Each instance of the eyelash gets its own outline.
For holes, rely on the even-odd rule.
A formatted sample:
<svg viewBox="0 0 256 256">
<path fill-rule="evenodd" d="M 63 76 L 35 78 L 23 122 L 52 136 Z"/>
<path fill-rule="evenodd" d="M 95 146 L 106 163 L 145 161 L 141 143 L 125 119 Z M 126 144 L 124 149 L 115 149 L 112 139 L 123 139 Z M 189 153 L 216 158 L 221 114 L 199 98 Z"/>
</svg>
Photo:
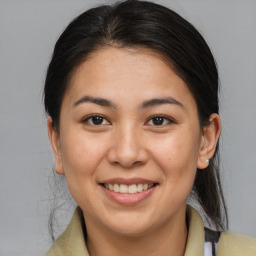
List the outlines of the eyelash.
<svg viewBox="0 0 256 256">
<path fill-rule="evenodd" d="M 165 126 L 170 124 L 175 123 L 172 119 L 163 115 L 155 115 L 153 116 L 152 116 L 147 120 L 145 124 L 148 125 L 156 126 L 160 127 L 161 126 Z M 87 116 L 86 118 L 82 120 L 82 124 L 83 123 L 90 125 L 96 126 L 105 125 L 110 125 L 111 123 L 103 116 L 98 114 L 94 114 L 94 115 Z M 94 118 L 98 118 L 99 120 L 99 121 L 106 122 L 108 123 L 103 123 L 95 124 L 93 121 L 93 117 Z M 156 121 L 156 122 L 160 121 L 159 125 L 153 122 Z M 155 119 L 159 119 L 160 117 L 160 120 L 154 120 Z M 94 121 L 98 121 L 97 120 L 94 120 Z M 151 121 L 151 125 L 150 123 Z"/>
<path fill-rule="evenodd" d="M 106 125 L 112 124 L 103 116 L 98 114 L 94 114 L 94 115 L 87 116 L 86 118 L 82 120 L 82 123 L 91 125 L 95 126 Z M 93 123 L 92 119 L 94 118 L 100 118 L 102 120 L 107 122 L 107 124 L 101 124 L 103 123 L 97 124 Z M 90 121 L 91 119 L 91 123 Z"/>
<path fill-rule="evenodd" d="M 159 124 L 159 125 L 153 123 L 154 124 L 150 124 L 150 125 L 155 126 L 160 126 L 158 127 L 163 126 L 169 125 L 176 122 L 173 122 L 175 121 L 170 118 L 163 115 L 153 115 L 155 116 L 151 116 L 146 123 L 146 124 L 150 122 L 150 121 L 153 122 L 154 117 L 155 118 L 159 118 L 163 119 L 164 124 L 163 122 L 163 124 Z"/>
</svg>

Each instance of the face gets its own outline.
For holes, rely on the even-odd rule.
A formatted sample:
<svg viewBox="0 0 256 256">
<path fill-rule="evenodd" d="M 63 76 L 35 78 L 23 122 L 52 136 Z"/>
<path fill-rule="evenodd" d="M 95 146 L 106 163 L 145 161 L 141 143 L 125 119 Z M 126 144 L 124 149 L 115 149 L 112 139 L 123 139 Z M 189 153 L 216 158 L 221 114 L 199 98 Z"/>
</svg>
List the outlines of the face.
<svg viewBox="0 0 256 256">
<path fill-rule="evenodd" d="M 184 221 L 186 201 L 193 184 L 197 168 L 205 168 L 207 164 L 206 151 L 204 147 L 205 139 L 200 129 L 196 103 L 191 93 L 182 79 L 176 75 L 170 67 L 156 54 L 146 50 L 105 48 L 96 52 L 74 72 L 69 88 L 64 97 L 61 110 L 59 134 L 52 129 L 50 118 L 48 124 L 50 137 L 55 155 L 57 172 L 65 175 L 70 192 L 77 203 L 82 208 L 87 225 L 97 226 L 121 234 L 142 234 L 167 225 Z"/>
</svg>

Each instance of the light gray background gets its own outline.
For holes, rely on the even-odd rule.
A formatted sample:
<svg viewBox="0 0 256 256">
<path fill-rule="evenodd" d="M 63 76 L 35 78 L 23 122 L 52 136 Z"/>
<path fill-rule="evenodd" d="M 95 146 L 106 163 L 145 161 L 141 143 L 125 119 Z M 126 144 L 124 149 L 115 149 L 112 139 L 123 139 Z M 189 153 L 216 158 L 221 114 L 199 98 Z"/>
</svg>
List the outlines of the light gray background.
<svg viewBox="0 0 256 256">
<path fill-rule="evenodd" d="M 47 230 L 47 222 L 52 195 L 48 183 L 48 178 L 51 174 L 53 159 L 46 132 L 46 121 L 41 100 L 42 89 L 46 70 L 54 44 L 58 36 L 71 19 L 86 9 L 97 4 L 111 1 L 53 0 L 0 0 L 0 173 L 0 256 L 25 256 L 43 255 L 51 243 Z M 256 110 L 256 0 L 181 0 L 171 1 L 163 0 L 158 2 L 171 7 L 190 21 L 199 29 L 209 44 L 218 63 L 222 87 L 221 104 L 221 112 L 223 128 L 221 145 L 222 159 L 223 184 L 227 199 L 230 221 L 230 230 L 256 237 Z"/>
</svg>

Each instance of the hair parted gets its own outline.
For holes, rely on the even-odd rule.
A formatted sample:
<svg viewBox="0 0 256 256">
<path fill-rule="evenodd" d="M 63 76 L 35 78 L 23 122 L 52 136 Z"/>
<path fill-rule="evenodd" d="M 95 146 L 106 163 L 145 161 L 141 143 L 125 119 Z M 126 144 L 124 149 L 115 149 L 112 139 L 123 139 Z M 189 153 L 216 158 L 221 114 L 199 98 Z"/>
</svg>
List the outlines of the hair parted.
<svg viewBox="0 0 256 256">
<path fill-rule="evenodd" d="M 169 65 L 184 81 L 193 95 L 197 105 L 199 119 L 201 127 L 207 126 L 211 113 L 219 113 L 219 102 L 218 98 L 219 88 L 218 72 L 214 58 L 206 42 L 197 30 L 187 21 L 175 12 L 161 5 L 147 1 L 127 0 L 111 5 L 103 5 L 86 11 L 73 20 L 66 28 L 57 41 L 54 50 L 47 72 L 44 91 L 44 103 L 47 114 L 52 117 L 54 127 L 58 132 L 60 114 L 62 101 L 68 86 L 74 70 L 94 52 L 104 47 L 131 48 L 143 48 L 150 49 L 160 54 Z M 216 151 L 207 168 L 203 171 L 197 171 L 193 189 L 193 194 L 207 215 L 220 229 L 224 229 L 227 224 L 227 213 L 219 176 L 219 154 L 217 145 Z"/>
</svg>

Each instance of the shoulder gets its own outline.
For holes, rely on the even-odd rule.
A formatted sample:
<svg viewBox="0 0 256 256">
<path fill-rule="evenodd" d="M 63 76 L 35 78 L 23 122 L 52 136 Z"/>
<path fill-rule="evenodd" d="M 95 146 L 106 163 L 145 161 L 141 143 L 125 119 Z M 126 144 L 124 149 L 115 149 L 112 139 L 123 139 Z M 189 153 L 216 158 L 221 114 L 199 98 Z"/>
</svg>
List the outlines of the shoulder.
<svg viewBox="0 0 256 256">
<path fill-rule="evenodd" d="M 87 256 L 89 255 L 87 250 L 85 241 L 86 239 L 83 228 L 84 228 L 83 214 L 81 208 L 77 207 L 70 222 L 68 226 L 64 232 L 55 242 L 51 248 L 45 256 L 75 256 L 82 255 Z"/>
<path fill-rule="evenodd" d="M 220 237 L 217 252 L 217 256 L 229 256 L 227 255 L 234 256 L 255 256 L 256 254 L 256 239 L 244 235 L 233 233 L 227 232 L 223 232 Z"/>
</svg>

